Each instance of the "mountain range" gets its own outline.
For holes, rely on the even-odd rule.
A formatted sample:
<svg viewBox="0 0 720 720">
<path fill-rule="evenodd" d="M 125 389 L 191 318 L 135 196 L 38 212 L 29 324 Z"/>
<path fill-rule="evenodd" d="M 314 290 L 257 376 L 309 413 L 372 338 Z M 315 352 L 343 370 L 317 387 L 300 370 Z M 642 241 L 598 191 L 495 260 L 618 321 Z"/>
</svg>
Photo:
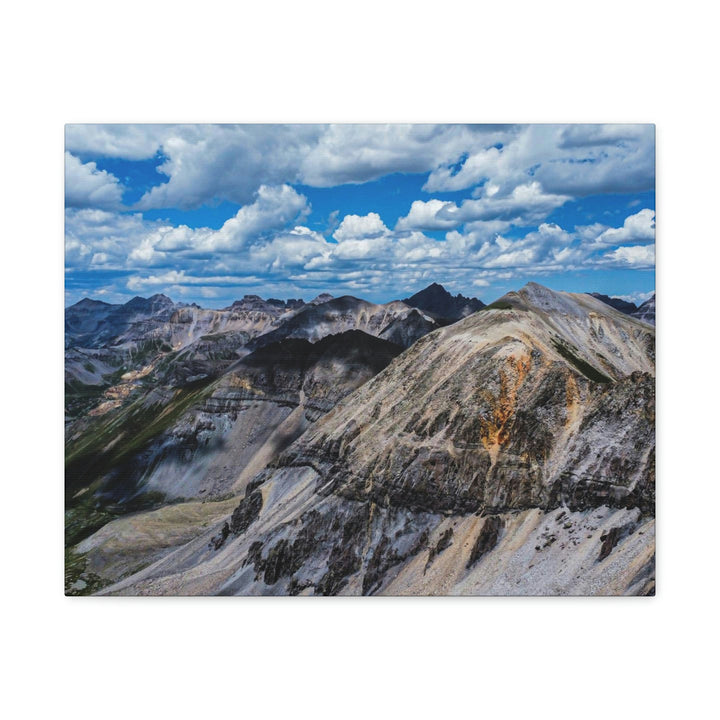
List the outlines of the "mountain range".
<svg viewBox="0 0 720 720">
<path fill-rule="evenodd" d="M 632 309 L 603 296 L 557 292 L 531 283 L 486 306 L 478 299 L 452 295 L 436 283 L 407 299 L 383 304 L 325 294 L 308 303 L 247 296 L 220 311 L 174 302 L 161 294 L 116 305 L 86 299 L 66 309 L 66 592 L 73 594 L 650 594 L 654 593 L 654 299 Z"/>
<path fill-rule="evenodd" d="M 598 293 L 589 293 L 594 297 L 624 313 L 655 325 L 655 295 L 654 293 L 645 301 L 639 306 L 631 302 L 620 298 L 612 297 Z"/>
</svg>

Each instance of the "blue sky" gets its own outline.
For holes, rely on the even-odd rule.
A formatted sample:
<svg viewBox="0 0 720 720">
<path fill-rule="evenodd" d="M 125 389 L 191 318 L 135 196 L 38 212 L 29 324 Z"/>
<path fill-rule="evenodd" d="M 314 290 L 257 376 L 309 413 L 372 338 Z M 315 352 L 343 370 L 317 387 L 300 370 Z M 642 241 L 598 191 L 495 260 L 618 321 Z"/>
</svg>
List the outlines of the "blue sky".
<svg viewBox="0 0 720 720">
<path fill-rule="evenodd" d="M 603 292 L 640 302 L 654 292 L 655 178 L 655 127 L 646 125 L 297 125 L 67 125 L 66 136 L 66 306 L 86 296 L 117 303 L 161 292 L 179 301 L 221 308 L 247 293 L 284 298 L 350 294 L 378 302 L 405 297 L 433 282 L 488 302 L 532 280 L 558 290 Z"/>
</svg>

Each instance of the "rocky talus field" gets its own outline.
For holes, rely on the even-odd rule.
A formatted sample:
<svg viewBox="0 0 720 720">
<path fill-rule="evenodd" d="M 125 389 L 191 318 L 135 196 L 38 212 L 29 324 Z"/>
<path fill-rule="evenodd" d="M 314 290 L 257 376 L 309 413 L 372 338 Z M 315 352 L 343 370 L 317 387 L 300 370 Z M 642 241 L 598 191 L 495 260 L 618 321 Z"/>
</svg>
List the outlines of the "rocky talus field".
<svg viewBox="0 0 720 720">
<path fill-rule="evenodd" d="M 282 301 L 249 296 L 222 310 L 208 310 L 155 296 L 115 306 L 86 299 L 66 310 L 66 594 L 145 595 L 650 595 L 655 593 L 655 350 L 654 297 L 640 308 L 608 296 L 556 292 L 532 283 L 486 306 L 475 298 L 454 297 L 437 284 L 408 299 L 379 305 L 350 297 Z"/>
</svg>

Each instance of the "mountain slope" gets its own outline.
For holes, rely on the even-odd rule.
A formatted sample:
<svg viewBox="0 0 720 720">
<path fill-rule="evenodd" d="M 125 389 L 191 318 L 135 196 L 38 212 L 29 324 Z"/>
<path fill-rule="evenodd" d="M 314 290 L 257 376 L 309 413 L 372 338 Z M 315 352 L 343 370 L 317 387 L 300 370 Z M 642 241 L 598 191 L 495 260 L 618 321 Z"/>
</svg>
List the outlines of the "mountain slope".
<svg viewBox="0 0 720 720">
<path fill-rule="evenodd" d="M 230 518 L 144 570 L 106 590 L 111 593 L 290 594 L 436 594 L 646 594 L 654 589 L 654 330 L 589 296 L 559 293 L 531 284 L 461 321 L 423 337 L 311 427 L 255 478 Z"/>
<path fill-rule="evenodd" d="M 262 348 L 235 363 L 216 380 L 205 379 L 182 388 L 154 387 L 118 407 L 76 423 L 66 446 L 66 532 L 68 547 L 76 544 L 101 527 L 126 513 L 158 508 L 161 504 L 195 498 L 217 501 L 243 491 L 250 480 L 314 422 L 345 396 L 378 372 L 403 350 L 399 346 L 359 331 L 350 331 L 312 343 L 301 339 L 287 339 Z M 102 536 L 113 543 L 109 529 Z M 96 570 L 103 565 L 95 559 Z"/>
</svg>

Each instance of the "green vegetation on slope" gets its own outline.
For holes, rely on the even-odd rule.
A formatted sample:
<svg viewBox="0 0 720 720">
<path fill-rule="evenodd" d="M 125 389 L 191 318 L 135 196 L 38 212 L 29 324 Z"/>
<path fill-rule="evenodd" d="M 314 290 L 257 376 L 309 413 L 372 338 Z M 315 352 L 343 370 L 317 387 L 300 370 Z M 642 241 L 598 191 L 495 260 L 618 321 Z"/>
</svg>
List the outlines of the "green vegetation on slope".
<svg viewBox="0 0 720 720">
<path fill-rule="evenodd" d="M 156 492 L 137 494 L 137 454 L 148 448 L 154 439 L 169 428 L 195 403 L 201 402 L 209 390 L 209 383 L 175 390 L 169 401 L 151 401 L 147 395 L 137 399 L 125 408 L 121 408 L 96 419 L 77 441 L 68 443 L 66 447 L 65 481 L 66 497 L 65 538 L 67 547 L 73 546 L 115 518 L 128 513 L 156 507 L 165 501 L 165 496 Z M 114 493 L 123 498 L 121 503 L 113 499 Z"/>
<path fill-rule="evenodd" d="M 598 370 L 594 367 L 573 353 L 571 349 L 562 341 L 553 339 L 553 344 L 557 351 L 580 372 L 591 381 L 599 383 L 611 383 L 612 379 Z"/>
</svg>

